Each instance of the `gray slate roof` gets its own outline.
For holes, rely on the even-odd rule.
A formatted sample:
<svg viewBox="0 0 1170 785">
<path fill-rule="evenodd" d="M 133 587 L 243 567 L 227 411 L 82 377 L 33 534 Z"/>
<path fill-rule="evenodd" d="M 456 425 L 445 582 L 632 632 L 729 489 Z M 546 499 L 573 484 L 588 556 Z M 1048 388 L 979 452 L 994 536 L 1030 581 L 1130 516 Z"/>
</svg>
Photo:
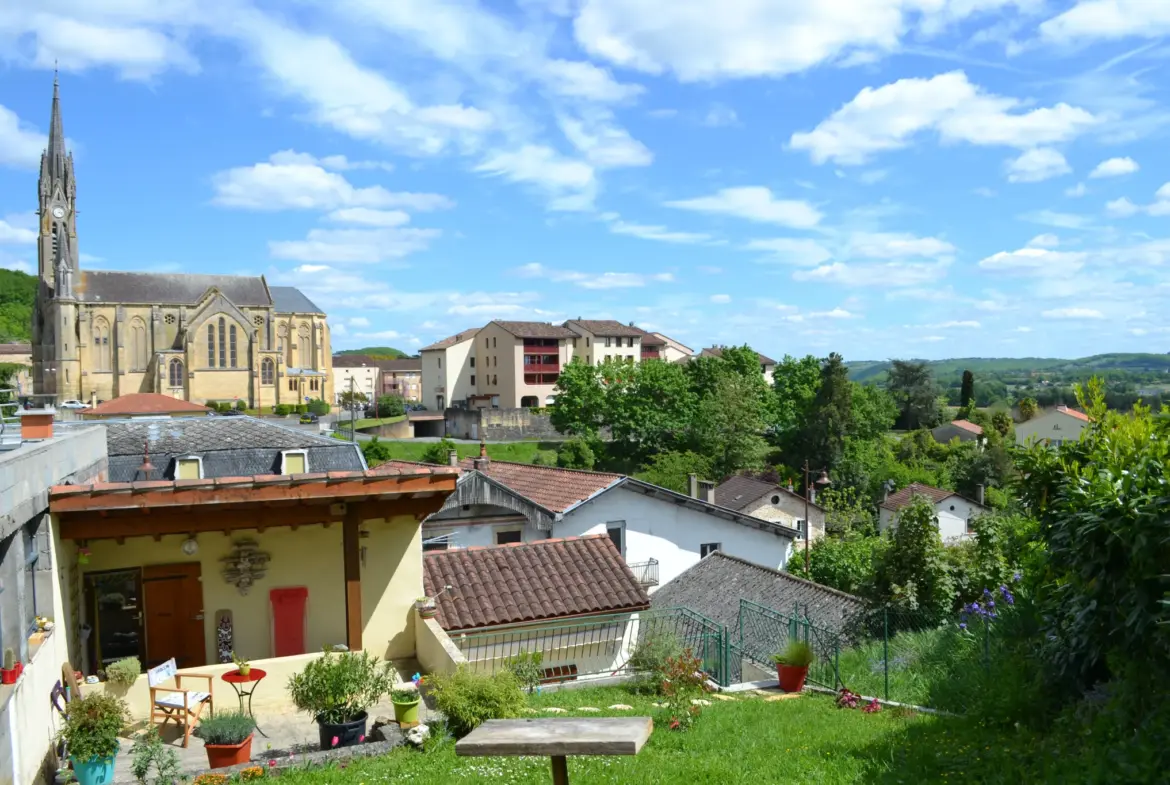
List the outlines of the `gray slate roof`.
<svg viewBox="0 0 1170 785">
<path fill-rule="evenodd" d="M 196 305 L 209 288 L 215 287 L 236 306 L 269 306 L 272 301 L 263 277 L 193 274 L 171 274 L 85 270 L 80 272 L 80 280 L 76 287 L 79 298 L 86 302 L 96 302 L 177 305 Z"/>
<path fill-rule="evenodd" d="M 804 497 L 782 486 L 757 479 L 736 474 L 715 488 L 715 503 L 720 506 L 739 511 L 763 497 L 779 494 L 790 496 L 800 503 L 804 503 Z M 823 512 L 823 508 L 815 503 L 810 502 L 810 507 Z"/>
<path fill-rule="evenodd" d="M 517 337 L 524 338 L 573 338 L 578 337 L 575 332 L 565 327 L 542 322 L 506 321 L 496 320 L 492 323 Z"/>
<path fill-rule="evenodd" d="M 721 552 L 714 552 L 661 587 L 652 596 L 652 606 L 657 607 L 686 607 L 733 630 L 738 626 L 740 600 L 745 599 L 784 614 L 792 614 L 795 602 L 818 624 L 829 629 L 840 629 L 844 622 L 865 608 L 860 598 Z"/>
<path fill-rule="evenodd" d="M 642 337 L 646 332 L 631 325 L 626 325 L 614 320 L 584 320 L 579 319 L 566 321 L 565 326 L 575 325 L 595 335 L 621 337 Z"/>
<path fill-rule="evenodd" d="M 144 447 L 149 446 L 150 460 L 156 470 L 151 479 L 174 479 L 175 459 L 180 456 L 198 455 L 203 458 L 204 478 L 233 477 L 280 473 L 282 450 L 303 449 L 307 451 L 309 472 L 365 470 L 366 466 L 358 446 L 247 416 L 232 417 L 200 417 L 87 421 L 76 425 L 90 426 L 97 424 L 106 427 L 110 482 L 125 482 L 143 479 L 137 472 L 145 457 Z M 58 427 L 77 427 L 69 423 L 57 423 Z"/>
<path fill-rule="evenodd" d="M 277 313 L 302 313 L 325 314 L 325 311 L 317 306 L 304 295 L 301 291 L 294 287 L 280 286 L 269 287 L 274 308 Z"/>
</svg>

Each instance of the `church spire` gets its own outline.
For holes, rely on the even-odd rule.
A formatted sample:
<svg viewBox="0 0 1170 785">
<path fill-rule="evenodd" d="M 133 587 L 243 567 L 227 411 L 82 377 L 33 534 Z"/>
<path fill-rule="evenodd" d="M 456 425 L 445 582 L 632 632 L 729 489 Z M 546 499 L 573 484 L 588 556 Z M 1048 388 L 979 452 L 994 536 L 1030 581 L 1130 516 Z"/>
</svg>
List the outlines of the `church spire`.
<svg viewBox="0 0 1170 785">
<path fill-rule="evenodd" d="M 46 285 L 53 290 L 56 284 L 56 269 L 60 260 L 75 273 L 78 268 L 75 201 L 76 191 L 73 159 L 67 150 L 61 114 L 59 79 L 55 73 L 54 80 L 48 145 L 42 156 L 40 178 L 38 188 L 40 224 L 39 271 Z"/>
<path fill-rule="evenodd" d="M 50 174 L 56 178 L 64 178 L 67 156 L 60 107 L 59 80 L 55 69 L 54 78 L 50 128 L 47 154 Z"/>
</svg>

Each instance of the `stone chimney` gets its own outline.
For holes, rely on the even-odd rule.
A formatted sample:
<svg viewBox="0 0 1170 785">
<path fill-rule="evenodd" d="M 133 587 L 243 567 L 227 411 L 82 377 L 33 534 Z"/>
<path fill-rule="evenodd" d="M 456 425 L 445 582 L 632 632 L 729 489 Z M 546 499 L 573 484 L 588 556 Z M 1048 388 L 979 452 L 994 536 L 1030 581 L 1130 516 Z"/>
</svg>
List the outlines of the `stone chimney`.
<svg viewBox="0 0 1170 785">
<path fill-rule="evenodd" d="M 19 410 L 22 441 L 36 441 L 53 438 L 53 425 L 55 411 L 52 407 L 48 408 Z"/>
<path fill-rule="evenodd" d="M 485 442 L 481 440 L 480 445 L 480 451 L 479 456 L 473 459 L 473 465 L 476 470 L 485 470 L 490 464 L 490 459 L 488 456 Z"/>
<path fill-rule="evenodd" d="M 977 493 L 976 500 L 981 506 L 985 505 L 985 484 L 977 484 Z"/>
<path fill-rule="evenodd" d="M 456 450 L 449 450 L 448 453 L 448 465 L 452 467 L 457 467 L 459 461 L 458 454 Z"/>
<path fill-rule="evenodd" d="M 697 474 L 688 474 L 688 495 L 692 498 L 699 499 L 699 483 Z"/>
<path fill-rule="evenodd" d="M 715 483 L 711 481 L 698 481 L 698 498 L 702 501 L 711 504 L 715 504 Z"/>
</svg>

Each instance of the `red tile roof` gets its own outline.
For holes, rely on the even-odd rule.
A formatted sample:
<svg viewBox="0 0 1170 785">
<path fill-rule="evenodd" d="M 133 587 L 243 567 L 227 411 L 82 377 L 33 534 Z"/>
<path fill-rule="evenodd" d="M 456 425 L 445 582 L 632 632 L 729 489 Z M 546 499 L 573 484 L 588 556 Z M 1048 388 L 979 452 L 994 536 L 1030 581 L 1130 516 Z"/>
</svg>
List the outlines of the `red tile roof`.
<svg viewBox="0 0 1170 785">
<path fill-rule="evenodd" d="M 577 538 L 552 539 L 501 546 L 430 552 L 424 555 L 424 583 L 427 596 L 437 596 L 437 620 L 445 630 L 451 631 L 595 614 L 634 611 L 649 607 L 650 600 L 607 535 L 595 535 Z M 454 588 L 441 594 L 447 584 Z"/>
<path fill-rule="evenodd" d="M 967 420 L 961 419 L 956 419 L 949 424 L 972 433 L 979 435 L 983 435 L 983 428 L 980 426 Z"/>
<path fill-rule="evenodd" d="M 624 475 L 618 474 L 563 469 L 554 467 L 491 460 L 480 472 L 506 486 L 514 492 L 551 511 L 561 513 L 621 480 Z M 466 470 L 474 469 L 474 459 L 468 458 L 460 461 L 460 467 Z"/>
<path fill-rule="evenodd" d="M 456 334 L 442 339 L 436 342 L 423 347 L 419 351 L 427 351 L 444 349 L 470 339 L 474 337 L 481 328 L 477 327 L 468 329 Z"/>
<path fill-rule="evenodd" d="M 1056 407 L 1056 411 L 1066 414 L 1075 418 L 1089 423 L 1092 419 L 1084 413 L 1062 405 Z"/>
<path fill-rule="evenodd" d="M 161 394 L 151 393 L 135 393 L 117 397 L 85 411 L 87 415 L 113 415 L 160 414 L 198 412 L 206 413 L 209 407 Z"/>
<path fill-rule="evenodd" d="M 587 320 L 578 319 L 566 321 L 565 326 L 576 325 L 595 335 L 602 336 L 635 337 L 642 337 L 646 332 L 634 326 L 623 324 L 615 320 Z"/>
<path fill-rule="evenodd" d="M 960 495 L 953 491 L 937 488 L 919 483 L 911 483 L 910 485 L 890 495 L 880 506 L 885 509 L 896 511 L 901 509 L 909 504 L 915 496 L 923 496 L 930 500 L 933 504 L 937 504 L 950 497 Z"/>
<path fill-rule="evenodd" d="M 517 337 L 524 338 L 573 338 L 578 337 L 575 332 L 565 327 L 542 322 L 508 321 L 495 320 L 491 323 L 498 326 L 507 332 Z"/>
</svg>

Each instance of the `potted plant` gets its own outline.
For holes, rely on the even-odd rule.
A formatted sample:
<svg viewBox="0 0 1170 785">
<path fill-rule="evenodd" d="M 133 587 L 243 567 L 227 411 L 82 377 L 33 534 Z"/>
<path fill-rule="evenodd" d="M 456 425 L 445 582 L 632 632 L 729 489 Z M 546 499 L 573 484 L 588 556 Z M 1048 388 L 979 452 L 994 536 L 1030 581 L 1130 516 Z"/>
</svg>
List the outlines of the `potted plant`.
<svg viewBox="0 0 1170 785">
<path fill-rule="evenodd" d="M 16 659 L 14 650 L 10 647 L 4 649 L 3 656 L 3 667 L 0 671 L 0 684 L 8 685 L 15 684 L 19 672 L 16 668 Z"/>
<path fill-rule="evenodd" d="M 73 700 L 68 703 L 68 711 L 58 737 L 65 743 L 75 775 L 80 785 L 106 785 L 114 780 L 114 759 L 119 749 L 119 735 L 128 717 L 126 704 L 114 696 L 94 691 L 83 698 Z"/>
<path fill-rule="evenodd" d="M 366 652 L 334 652 L 326 650 L 323 656 L 308 663 L 302 672 L 291 677 L 288 683 L 288 690 L 296 708 L 313 716 L 319 726 L 321 748 L 325 750 L 360 743 L 366 737 L 367 710 L 388 694 L 398 677 L 390 664 Z"/>
<path fill-rule="evenodd" d="M 201 720 L 194 733 L 204 741 L 209 767 L 213 769 L 237 765 L 249 761 L 251 757 L 251 748 L 256 724 L 254 718 L 239 712 L 222 712 Z"/>
<path fill-rule="evenodd" d="M 106 669 L 107 680 L 112 684 L 123 687 L 128 687 L 134 684 L 141 673 L 141 664 L 137 657 L 126 657 L 111 663 Z"/>
<path fill-rule="evenodd" d="M 232 660 L 236 665 L 239 675 L 246 678 L 250 675 L 251 666 L 248 660 L 238 656 L 233 650 L 231 654 Z"/>
<path fill-rule="evenodd" d="M 800 692 L 803 688 L 809 667 L 814 659 L 814 654 L 809 644 L 804 641 L 795 640 L 790 642 L 782 652 L 771 657 L 777 666 L 779 684 L 780 688 L 786 692 Z"/>
<path fill-rule="evenodd" d="M 394 706 L 395 718 L 401 728 L 413 728 L 419 724 L 419 706 L 421 698 L 419 690 L 419 685 L 422 680 L 417 674 L 414 680 L 396 685 L 391 692 L 391 699 Z"/>
<path fill-rule="evenodd" d="M 425 619 L 434 618 L 437 612 L 435 598 L 423 596 L 417 598 L 415 602 L 415 607 L 418 613 L 419 617 Z"/>
</svg>

